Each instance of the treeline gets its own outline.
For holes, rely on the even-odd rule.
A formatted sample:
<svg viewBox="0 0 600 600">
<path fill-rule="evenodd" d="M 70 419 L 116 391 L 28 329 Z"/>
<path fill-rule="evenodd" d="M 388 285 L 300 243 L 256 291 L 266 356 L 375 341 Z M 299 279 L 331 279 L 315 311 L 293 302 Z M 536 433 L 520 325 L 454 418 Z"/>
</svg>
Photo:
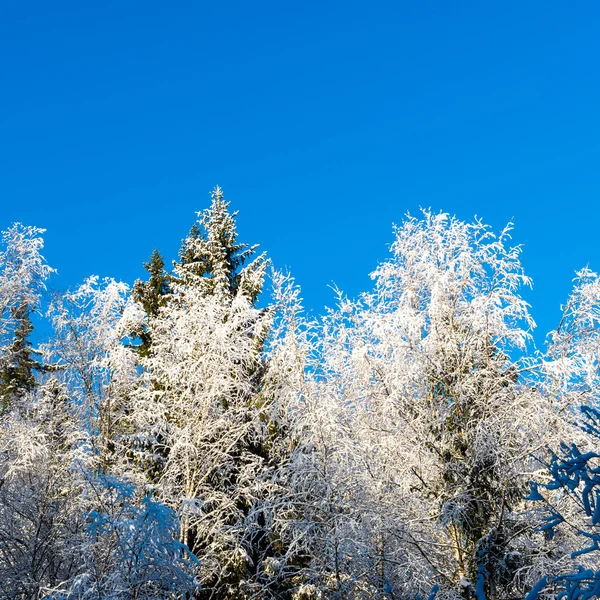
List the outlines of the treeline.
<svg viewBox="0 0 600 600">
<path fill-rule="evenodd" d="M 586 599 L 600 597 L 600 487 L 599 438 L 600 280 L 593 271 L 579 271 L 561 320 L 543 352 L 535 350 L 530 336 L 534 324 L 520 290 L 531 283 L 520 265 L 520 248 L 510 244 L 510 227 L 495 236 L 487 226 L 425 211 L 396 228 L 390 258 L 375 269 L 373 290 L 352 301 L 339 293 L 337 307 L 318 319 L 305 316 L 298 288 L 291 276 L 275 271 L 265 255 L 237 240 L 235 215 L 216 187 L 210 208 L 200 213 L 170 270 L 156 250 L 145 266 L 149 276 L 132 286 L 91 276 L 77 289 L 49 297 L 45 286 L 53 271 L 43 258 L 42 229 L 15 224 L 4 232 L 0 261 L 0 599 L 82 599 L 317 600 Z M 33 314 L 44 314 L 52 333 L 43 343 L 31 346 Z"/>
</svg>

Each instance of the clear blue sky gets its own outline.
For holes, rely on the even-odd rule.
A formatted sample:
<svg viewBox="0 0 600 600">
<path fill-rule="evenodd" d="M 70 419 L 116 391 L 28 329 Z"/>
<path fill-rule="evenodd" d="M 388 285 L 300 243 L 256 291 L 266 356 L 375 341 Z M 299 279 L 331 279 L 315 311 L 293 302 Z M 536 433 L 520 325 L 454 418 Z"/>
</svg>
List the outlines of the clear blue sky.
<svg viewBox="0 0 600 600">
<path fill-rule="evenodd" d="M 91 273 L 132 281 L 143 273 L 141 265 L 155 246 L 172 260 L 197 211 L 209 204 L 209 191 L 218 183 L 239 213 L 241 240 L 262 245 L 278 267 L 288 266 L 302 286 L 307 306 L 317 312 L 334 298 L 327 286 L 333 281 L 352 295 L 369 286 L 368 274 L 387 253 L 392 224 L 422 205 L 447 211 L 467 220 L 477 214 L 497 228 L 514 217 L 516 242 L 525 244 L 523 261 L 536 286 L 529 296 L 540 331 L 537 340 L 557 322 L 574 270 L 587 264 L 600 271 L 598 236 L 600 177 L 600 5 L 596 2 L 354 2 L 350 1 L 140 2 L 35 2 L 6 0 L 0 7 L 0 229 L 17 220 L 47 228 L 46 257 L 60 272 L 53 285 L 73 286 Z"/>
</svg>

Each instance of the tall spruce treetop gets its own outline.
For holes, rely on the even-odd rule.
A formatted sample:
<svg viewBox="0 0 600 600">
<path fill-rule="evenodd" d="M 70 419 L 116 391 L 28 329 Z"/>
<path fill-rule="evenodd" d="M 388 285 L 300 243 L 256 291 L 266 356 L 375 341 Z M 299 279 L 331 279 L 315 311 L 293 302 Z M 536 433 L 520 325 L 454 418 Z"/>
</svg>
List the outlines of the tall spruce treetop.
<svg viewBox="0 0 600 600">
<path fill-rule="evenodd" d="M 241 598 L 261 575 L 258 571 L 262 555 L 269 547 L 263 506 L 273 475 L 267 443 L 269 436 L 268 403 L 261 393 L 264 383 L 264 341 L 270 326 L 271 312 L 254 306 L 262 288 L 267 262 L 263 254 L 255 256 L 256 247 L 238 243 L 234 213 L 230 213 L 219 187 L 212 192 L 212 203 L 209 209 L 199 213 L 199 220 L 184 241 L 165 303 L 146 323 L 152 343 L 149 353 L 139 359 L 143 369 L 142 384 L 136 392 L 132 418 L 140 435 L 139 460 L 157 497 L 180 515 L 180 540 L 194 552 L 202 565 L 203 598 Z"/>
<path fill-rule="evenodd" d="M 237 243 L 236 219 L 238 212 L 229 213 L 229 203 L 223 197 L 222 189 L 218 185 L 211 193 L 212 203 L 210 208 L 198 213 L 199 221 L 192 227 L 188 236 L 184 241 L 180 254 L 180 262 L 175 264 L 175 275 L 184 282 L 202 286 L 206 294 L 212 294 L 224 300 L 230 300 L 240 292 L 246 296 L 253 305 L 262 289 L 265 266 L 265 253 L 260 255 L 244 268 L 247 261 L 255 254 L 257 246 Z"/>
</svg>

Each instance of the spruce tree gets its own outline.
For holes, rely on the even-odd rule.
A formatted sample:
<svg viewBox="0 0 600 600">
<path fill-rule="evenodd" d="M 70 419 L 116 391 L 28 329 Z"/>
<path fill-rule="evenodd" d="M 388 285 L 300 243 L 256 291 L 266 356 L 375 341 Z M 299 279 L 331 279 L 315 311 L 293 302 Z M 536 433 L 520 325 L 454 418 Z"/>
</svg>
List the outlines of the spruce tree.
<svg viewBox="0 0 600 600">
<path fill-rule="evenodd" d="M 33 349 L 29 338 L 33 328 L 31 321 L 31 309 L 24 303 L 15 307 L 11 311 L 11 315 L 16 324 L 11 345 L 6 349 L 0 364 L 0 412 L 6 411 L 11 404 L 13 399 L 32 390 L 35 384 L 34 371 L 42 368 L 40 362 L 34 357 L 40 354 Z"/>
<path fill-rule="evenodd" d="M 132 292 L 133 299 L 143 307 L 148 319 L 157 317 L 160 308 L 166 304 L 167 296 L 170 292 L 169 275 L 164 269 L 165 263 L 159 251 L 155 248 L 148 262 L 144 263 L 144 267 L 149 274 L 149 279 L 145 282 L 138 280 L 135 283 Z M 137 334 L 140 340 L 140 344 L 135 348 L 141 356 L 147 356 L 152 342 L 147 325 L 142 325 L 141 329 Z"/>
<path fill-rule="evenodd" d="M 0 411 L 5 412 L 17 396 L 32 390 L 35 384 L 34 372 L 40 365 L 29 339 L 32 331 L 31 314 L 38 309 L 41 295 L 45 287 L 45 281 L 53 271 L 47 264 L 41 253 L 44 230 L 16 223 L 6 231 L 2 232 L 2 247 L 0 251 Z"/>
<path fill-rule="evenodd" d="M 181 539 L 197 556 L 203 566 L 201 598 L 241 598 L 265 585 L 268 578 L 262 570 L 264 560 L 275 551 L 265 508 L 277 463 L 272 451 L 274 427 L 270 397 L 265 387 L 264 341 L 270 327 L 271 311 L 256 306 L 263 284 L 267 261 L 264 254 L 256 255 L 256 247 L 238 243 L 234 213 L 229 213 L 229 206 L 218 187 L 213 190 L 211 208 L 200 213 L 198 221 L 185 239 L 170 282 L 171 292 L 166 303 L 148 323 L 152 344 L 149 354 L 141 359 L 146 385 L 137 392 L 135 402 L 138 425 L 141 431 L 152 432 L 153 448 L 143 448 L 144 459 L 152 463 L 151 484 L 161 499 L 181 514 Z"/>
<path fill-rule="evenodd" d="M 247 297 L 251 305 L 255 304 L 263 286 L 264 272 L 266 265 L 266 257 L 264 253 L 255 258 L 250 265 L 245 266 L 246 262 L 255 255 L 258 245 L 251 246 L 237 242 L 236 218 L 239 212 L 229 213 L 229 204 L 223 197 L 222 189 L 218 185 L 211 194 L 212 198 L 211 208 L 198 214 L 199 220 L 192 227 L 188 236 L 184 239 L 179 255 L 180 260 L 175 265 L 175 275 L 180 283 L 197 286 L 203 294 L 214 296 L 228 303 L 239 293 Z"/>
</svg>

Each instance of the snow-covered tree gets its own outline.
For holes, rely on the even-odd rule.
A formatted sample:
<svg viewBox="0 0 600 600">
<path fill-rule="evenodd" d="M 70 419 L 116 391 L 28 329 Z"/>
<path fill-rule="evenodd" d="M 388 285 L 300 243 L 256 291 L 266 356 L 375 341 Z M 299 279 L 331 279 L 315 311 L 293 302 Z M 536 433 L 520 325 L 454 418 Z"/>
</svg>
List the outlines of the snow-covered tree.
<svg viewBox="0 0 600 600">
<path fill-rule="evenodd" d="M 561 320 L 557 329 L 548 336 L 548 347 L 545 357 L 545 372 L 547 376 L 546 388 L 560 401 L 575 407 L 586 404 L 597 404 L 600 400 L 599 389 L 600 379 L 599 375 L 600 355 L 600 277 L 588 268 L 576 272 L 573 290 L 564 308 Z"/>
<path fill-rule="evenodd" d="M 134 285 L 132 292 L 133 299 L 142 306 L 148 318 L 153 318 L 157 316 L 160 308 L 166 304 L 168 296 L 170 292 L 169 279 L 169 274 L 164 270 L 165 263 L 160 253 L 155 248 L 148 262 L 144 263 L 144 267 L 149 275 L 148 281 L 137 280 Z M 152 342 L 146 323 L 140 322 L 139 331 L 135 332 L 140 339 L 140 343 L 136 346 L 136 350 L 143 356 L 147 356 Z"/>
<path fill-rule="evenodd" d="M 583 411 L 582 426 L 586 434 L 595 441 L 595 448 L 584 453 L 573 443 L 563 443 L 560 453 L 553 455 L 548 465 L 549 481 L 543 484 L 532 483 L 530 498 L 540 502 L 544 515 L 544 522 L 540 529 L 551 539 L 558 537 L 568 541 L 571 551 L 559 560 L 554 561 L 526 599 L 535 600 L 548 597 L 569 600 L 591 600 L 600 597 L 600 412 L 598 408 L 585 407 Z"/>
<path fill-rule="evenodd" d="M 86 433 L 78 429 L 78 415 L 63 386 L 53 377 L 36 388 L 36 398 L 30 398 L 26 408 L 13 411 L 0 433 L 2 456 L 0 463 L 0 597 L 18 600 L 46 598 L 58 599 L 111 598 L 184 598 L 192 595 L 196 587 L 197 561 L 178 540 L 177 516 L 165 506 L 142 495 L 139 488 L 126 479 L 95 472 L 90 469 Z"/>
<path fill-rule="evenodd" d="M 34 371 L 41 366 L 29 340 L 29 336 L 32 330 L 31 317 L 32 313 L 39 309 L 40 296 L 45 289 L 45 282 L 53 271 L 47 264 L 41 253 L 44 245 L 42 235 L 45 230 L 16 223 L 6 231 L 2 232 L 2 248 L 0 252 L 0 412 L 8 409 L 12 400 L 20 394 L 31 390 L 35 382 Z"/>
<path fill-rule="evenodd" d="M 54 586 L 47 586 L 44 591 L 48 600 L 78 600 L 104 598 L 135 599 L 178 599 L 191 597 L 197 588 L 196 575 L 199 565 L 187 548 L 178 541 L 178 526 L 176 514 L 164 505 L 147 497 L 140 502 L 136 497 L 138 488 L 130 482 L 116 477 L 82 471 L 82 493 L 78 500 L 86 510 L 77 548 L 77 568 L 71 577 Z"/>
<path fill-rule="evenodd" d="M 564 308 L 559 325 L 548 337 L 548 346 L 544 359 L 544 378 L 541 384 L 544 393 L 553 400 L 563 420 L 574 425 L 570 435 L 563 437 L 560 449 L 553 448 L 547 466 L 547 477 L 532 483 L 530 498 L 537 501 L 544 516 L 544 522 L 541 529 L 562 552 L 547 563 L 545 572 L 528 600 L 547 597 L 590 599 L 600 595 L 600 570 L 598 566 L 600 542 L 600 379 L 600 277 L 587 267 L 576 273 L 573 290 Z"/>
<path fill-rule="evenodd" d="M 135 417 L 139 434 L 138 459 L 145 468 L 157 496 L 180 515 L 180 540 L 191 548 L 202 564 L 201 580 L 206 598 L 243 598 L 262 587 L 263 559 L 273 552 L 265 506 L 274 474 L 273 439 L 274 420 L 271 396 L 266 393 L 264 347 L 272 312 L 255 306 L 263 285 L 266 263 L 265 254 L 255 255 L 255 248 L 238 243 L 234 214 L 230 213 L 220 188 L 215 188 L 210 209 L 199 214 L 199 220 L 185 240 L 170 283 L 171 294 L 155 316 L 148 315 L 147 330 L 152 342 L 148 355 L 141 358 L 144 385 L 135 393 Z"/>
<path fill-rule="evenodd" d="M 81 531 L 83 516 L 78 509 L 79 486 L 73 471 L 76 446 L 79 438 L 74 417 L 69 407 L 69 399 L 64 387 L 53 377 L 36 388 L 35 394 L 27 394 L 14 400 L 14 409 L 0 421 L 0 598 L 38 599 L 45 587 L 59 584 L 77 571 L 80 557 L 75 550 Z"/>
<path fill-rule="evenodd" d="M 318 559 L 341 598 L 344 586 L 358 597 L 407 597 L 428 594 L 435 582 L 448 597 L 469 598 L 485 593 L 489 599 L 514 597 L 527 588 L 527 566 L 535 560 L 530 533 L 533 525 L 522 503 L 531 466 L 530 453 L 539 447 L 554 423 L 552 404 L 522 379 L 530 363 L 515 357 L 524 352 L 534 324 L 518 288 L 530 284 L 519 263 L 520 248 L 509 246 L 509 227 L 496 237 L 482 222 L 465 223 L 445 215 L 424 211 L 423 219 L 409 218 L 397 229 L 391 257 L 374 271 L 375 290 L 354 303 L 341 298 L 339 308 L 326 319 L 321 336 L 323 361 L 316 382 L 312 430 L 314 447 L 319 449 L 324 489 L 330 501 L 332 527 L 329 542 Z"/>
<path fill-rule="evenodd" d="M 53 370 L 57 371 L 69 390 L 73 404 L 77 406 L 81 429 L 85 436 L 89 452 L 87 458 L 95 463 L 95 468 L 110 471 L 113 463 L 120 456 L 117 447 L 130 432 L 128 422 L 128 398 L 138 379 L 137 358 L 127 341 L 132 332 L 139 330 L 143 313 L 130 297 L 128 285 L 109 279 L 101 281 L 93 275 L 74 291 L 55 298 L 48 313 L 54 330 L 51 340 L 43 347 L 48 361 Z"/>
</svg>

